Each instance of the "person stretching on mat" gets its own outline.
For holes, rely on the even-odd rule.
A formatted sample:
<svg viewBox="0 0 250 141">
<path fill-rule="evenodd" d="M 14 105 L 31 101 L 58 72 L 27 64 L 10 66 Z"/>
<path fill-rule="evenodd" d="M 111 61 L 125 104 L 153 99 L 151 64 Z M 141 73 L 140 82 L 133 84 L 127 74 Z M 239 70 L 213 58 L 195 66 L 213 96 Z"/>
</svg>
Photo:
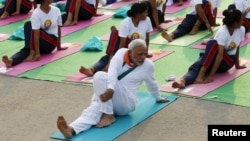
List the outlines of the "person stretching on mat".
<svg viewBox="0 0 250 141">
<path fill-rule="evenodd" d="M 168 6 L 175 4 L 177 5 L 175 6 L 182 6 L 184 1 L 185 2 L 188 0 L 166 0 L 167 7 Z"/>
<path fill-rule="evenodd" d="M 213 17 L 211 4 L 209 1 L 205 0 L 192 0 L 190 4 L 191 6 L 191 10 L 186 16 L 183 20 L 173 32 L 169 34 L 165 31 L 163 30 L 161 34 L 163 38 L 170 42 L 189 33 L 191 34 L 195 34 L 199 31 L 197 30 L 203 30 L 208 29 L 212 34 L 213 32 L 211 26 L 215 26 L 215 23 L 214 19 L 216 18 Z M 212 6 L 214 4 L 213 2 Z M 199 21 L 199 26 L 198 24 Z M 197 26 L 196 24 L 197 22 Z"/>
<path fill-rule="evenodd" d="M 5 64 L 7 68 L 19 64 L 24 61 L 35 61 L 40 59 L 40 54 L 47 54 L 51 53 L 57 46 L 57 50 L 64 50 L 68 48 L 66 47 L 61 48 L 61 40 L 60 27 L 62 24 L 61 18 L 61 14 L 59 8 L 49 5 L 54 1 L 50 0 L 36 0 L 36 3 L 41 5 L 33 11 L 30 21 L 29 21 L 24 24 L 24 29 L 25 43 L 24 47 L 10 58 L 7 57 L 9 56 L 4 56 L 3 55 L 2 60 Z"/>
<path fill-rule="evenodd" d="M 225 16 L 223 20 L 223 24 L 220 28 L 216 33 L 213 39 L 207 42 L 206 48 L 204 53 L 200 53 L 199 59 L 193 64 L 189 67 L 188 71 L 185 75 L 173 82 L 172 87 L 175 88 L 182 88 L 191 84 L 196 83 L 209 83 L 213 81 L 215 73 L 219 72 L 220 73 L 226 72 L 234 66 L 237 69 L 241 69 L 246 68 L 245 64 L 241 64 L 239 58 L 239 47 L 241 42 L 244 38 L 245 34 L 245 30 L 242 24 L 242 15 L 241 11 L 236 9 L 232 10 L 224 10 L 223 15 Z"/>
<path fill-rule="evenodd" d="M 161 31 L 162 30 L 166 30 L 162 28 L 160 24 L 164 22 L 165 22 L 164 16 L 165 14 L 166 5 L 165 2 L 167 0 L 138 0 L 141 2 L 147 2 L 148 4 L 148 17 L 150 18 L 153 28 L 156 28 Z"/>
<path fill-rule="evenodd" d="M 11 15 L 12 16 L 14 15 L 25 14 L 29 13 L 33 6 L 33 4 L 35 9 L 36 7 L 36 3 L 30 0 L 6 0 L 6 2 L 4 6 L 5 7 L 0 8 L 0 20 L 6 19 L 7 18 Z"/>
<path fill-rule="evenodd" d="M 91 100 L 91 104 L 85 109 L 79 117 L 70 124 L 67 123 L 63 116 L 58 116 L 57 122 L 57 126 L 61 133 L 67 138 L 69 138 L 82 132 L 87 130 L 93 126 L 101 128 L 111 125 L 116 120 L 114 116 L 122 116 L 126 115 L 135 110 L 138 99 L 137 95 L 140 86 L 145 82 L 150 93 L 155 99 L 157 103 L 164 103 L 169 101 L 168 99 L 161 96 L 160 93 L 157 82 L 154 76 L 154 66 L 152 61 L 147 58 L 147 45 L 144 39 L 136 39 L 131 41 L 128 48 L 119 49 L 112 59 L 110 65 L 108 72 L 99 71 L 94 75 L 93 80 L 93 95 Z M 141 75 L 146 74 L 148 75 Z"/>
<path fill-rule="evenodd" d="M 63 27 L 64 26 L 69 26 L 76 25 L 78 22 L 78 20 L 88 20 L 92 18 L 94 16 L 100 16 L 104 14 L 97 14 L 97 10 L 99 2 L 99 0 L 67 0 L 65 8 L 66 13 L 62 14 Z"/>
<path fill-rule="evenodd" d="M 107 71 L 111 59 L 116 52 L 119 48 L 127 48 L 128 44 L 131 40 L 139 38 L 145 40 L 148 48 L 149 42 L 149 32 L 153 31 L 153 30 L 150 19 L 147 17 L 147 13 L 148 5 L 146 2 L 140 2 L 142 3 L 137 3 L 133 4 L 131 8 L 127 13 L 128 17 L 123 20 L 120 25 L 120 30 L 118 31 L 113 25 L 111 28 L 111 33 L 106 53 L 98 62 L 91 67 L 89 68 L 82 66 L 81 67 L 79 71 L 87 76 L 93 76 L 94 73 L 100 71 Z"/>
<path fill-rule="evenodd" d="M 245 28 L 245 33 L 248 33 L 250 28 L 250 0 L 234 0 L 234 2 L 228 6 L 229 11 L 230 10 L 235 8 L 240 10 L 242 12 L 243 16 L 243 25 Z"/>
</svg>

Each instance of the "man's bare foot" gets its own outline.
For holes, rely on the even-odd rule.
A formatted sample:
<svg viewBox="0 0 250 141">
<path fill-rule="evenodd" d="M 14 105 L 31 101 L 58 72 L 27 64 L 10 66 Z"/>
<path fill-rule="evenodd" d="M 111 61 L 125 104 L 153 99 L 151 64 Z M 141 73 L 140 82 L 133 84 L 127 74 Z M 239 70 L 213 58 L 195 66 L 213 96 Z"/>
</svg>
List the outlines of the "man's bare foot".
<svg viewBox="0 0 250 141">
<path fill-rule="evenodd" d="M 94 75 L 93 71 L 89 68 L 86 68 L 82 66 L 81 67 L 79 70 L 80 73 L 84 74 L 89 77 L 93 76 Z"/>
<path fill-rule="evenodd" d="M 185 86 L 185 81 L 182 79 L 178 79 L 180 80 L 177 80 L 172 83 L 172 87 L 175 88 L 184 88 Z"/>
<path fill-rule="evenodd" d="M 2 60 L 5 64 L 7 68 L 10 68 L 12 65 L 13 61 L 6 56 L 4 56 L 3 55 Z"/>
<path fill-rule="evenodd" d="M 115 120 L 115 117 L 113 115 L 103 114 L 101 120 L 100 121 L 96 126 L 96 127 L 101 128 L 111 125 Z"/>
<path fill-rule="evenodd" d="M 161 36 L 169 42 L 170 42 L 174 39 L 170 36 L 172 35 L 169 35 L 166 31 L 162 30 L 161 35 Z"/>
<path fill-rule="evenodd" d="M 9 17 L 9 15 L 6 11 L 0 16 L 0 20 L 1 20 L 5 19 Z"/>
<path fill-rule="evenodd" d="M 57 126 L 60 131 L 64 136 L 66 138 L 71 138 L 73 133 L 73 128 L 69 126 L 63 116 L 59 116 L 57 120 Z"/>
<path fill-rule="evenodd" d="M 16 15 L 19 15 L 21 13 L 18 11 L 15 12 L 10 15 L 14 15 L 12 16 Z"/>
</svg>

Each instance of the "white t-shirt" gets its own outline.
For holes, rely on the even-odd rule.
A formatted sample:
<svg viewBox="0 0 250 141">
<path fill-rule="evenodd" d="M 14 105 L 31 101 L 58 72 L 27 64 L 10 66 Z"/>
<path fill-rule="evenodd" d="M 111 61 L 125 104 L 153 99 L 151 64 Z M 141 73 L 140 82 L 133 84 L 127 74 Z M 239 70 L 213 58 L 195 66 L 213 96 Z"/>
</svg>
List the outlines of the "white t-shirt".
<svg viewBox="0 0 250 141">
<path fill-rule="evenodd" d="M 237 48 L 240 44 L 243 39 L 244 39 L 245 33 L 245 28 L 242 26 L 234 31 L 232 35 L 230 35 L 228 30 L 226 26 L 227 25 L 223 25 L 216 33 L 214 39 L 217 40 L 218 44 L 222 46 L 224 46 L 224 48 L 229 55 L 235 55 L 236 53 Z"/>
<path fill-rule="evenodd" d="M 195 6 L 198 4 L 202 4 L 202 0 L 191 0 L 190 3 L 190 12 L 188 14 L 192 15 L 196 15 L 197 14 Z"/>
<path fill-rule="evenodd" d="M 250 0 L 234 0 L 234 3 L 237 9 L 241 11 L 244 15 L 245 18 L 250 19 L 250 12 L 248 12 L 246 11 L 249 6 L 250 8 Z"/>
<path fill-rule="evenodd" d="M 30 20 L 31 20 L 32 29 L 35 30 L 40 29 L 40 28 L 44 29 L 47 33 L 55 35 L 57 38 L 58 36 L 58 26 L 61 26 L 62 24 L 61 13 L 59 9 L 59 8 L 53 6 L 49 6 L 51 7 L 51 11 L 50 9 L 49 13 L 45 13 L 39 8 L 41 7 L 36 8 L 33 12 Z"/>
<path fill-rule="evenodd" d="M 152 31 L 153 31 L 152 25 L 150 20 L 148 16 L 145 20 L 139 22 L 138 26 L 136 28 L 134 25 L 132 21 L 132 18 L 128 17 L 124 19 L 121 23 L 119 31 L 119 37 L 127 38 L 127 37 L 132 40 L 135 39 L 139 38 L 145 40 L 146 38 L 146 33 L 148 33 Z"/>
</svg>

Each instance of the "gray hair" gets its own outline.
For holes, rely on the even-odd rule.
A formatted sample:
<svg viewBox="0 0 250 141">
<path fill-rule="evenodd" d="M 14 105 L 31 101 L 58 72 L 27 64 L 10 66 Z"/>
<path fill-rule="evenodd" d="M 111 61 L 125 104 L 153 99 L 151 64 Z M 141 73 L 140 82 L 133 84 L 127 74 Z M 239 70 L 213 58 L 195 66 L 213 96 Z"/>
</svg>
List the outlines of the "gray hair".
<svg viewBox="0 0 250 141">
<path fill-rule="evenodd" d="M 130 50 L 132 50 L 136 47 L 140 47 L 138 46 L 142 47 L 146 47 L 145 48 L 147 47 L 145 40 L 141 39 L 135 39 L 133 40 L 129 43 L 128 48 Z"/>
</svg>

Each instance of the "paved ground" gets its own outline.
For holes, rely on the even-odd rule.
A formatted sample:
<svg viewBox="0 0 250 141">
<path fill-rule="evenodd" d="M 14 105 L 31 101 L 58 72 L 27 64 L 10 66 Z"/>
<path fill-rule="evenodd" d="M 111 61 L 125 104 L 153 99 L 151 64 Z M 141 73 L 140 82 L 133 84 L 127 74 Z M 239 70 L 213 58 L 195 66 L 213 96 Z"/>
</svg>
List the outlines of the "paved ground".
<svg viewBox="0 0 250 141">
<path fill-rule="evenodd" d="M 51 82 L 11 77 L 0 75 L 0 126 L 0 140 L 5 141 L 54 141 L 48 137 L 54 132 L 57 131 L 56 124 L 57 115 L 64 115 L 69 122 L 73 121 L 89 103 L 89 100 L 92 94 L 92 87 Z M 192 98 L 181 97 L 171 104 L 156 114 L 116 139 L 118 141 L 161 141 L 165 140 L 172 141 L 207 141 L 207 124 L 250 124 L 250 108 L 243 107 L 232 105 L 201 100 Z"/>
</svg>

